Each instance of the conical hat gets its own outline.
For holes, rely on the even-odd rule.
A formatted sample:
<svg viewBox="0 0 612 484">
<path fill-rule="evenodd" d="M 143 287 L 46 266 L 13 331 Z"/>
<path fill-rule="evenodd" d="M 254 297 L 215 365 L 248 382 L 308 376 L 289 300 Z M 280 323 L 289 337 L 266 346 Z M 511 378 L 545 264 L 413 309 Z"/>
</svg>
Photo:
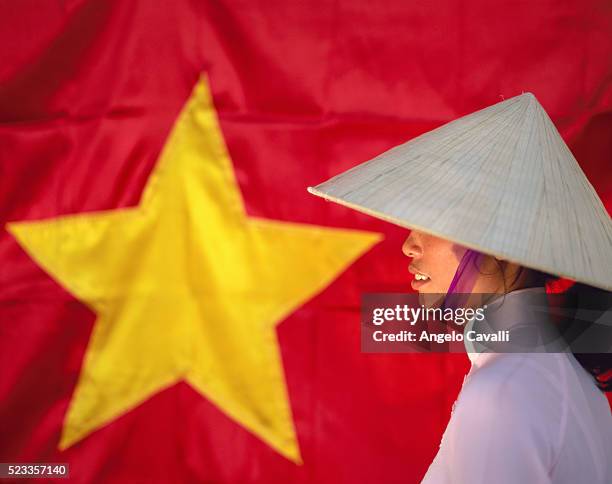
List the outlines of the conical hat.
<svg viewBox="0 0 612 484">
<path fill-rule="evenodd" d="M 485 253 L 529 267 L 612 291 L 612 222 L 601 201 L 549 117 L 532 93 L 525 93 L 458 119 L 391 149 L 315 187 L 307 188 L 311 193 L 406 228 L 419 230 Z"/>
</svg>

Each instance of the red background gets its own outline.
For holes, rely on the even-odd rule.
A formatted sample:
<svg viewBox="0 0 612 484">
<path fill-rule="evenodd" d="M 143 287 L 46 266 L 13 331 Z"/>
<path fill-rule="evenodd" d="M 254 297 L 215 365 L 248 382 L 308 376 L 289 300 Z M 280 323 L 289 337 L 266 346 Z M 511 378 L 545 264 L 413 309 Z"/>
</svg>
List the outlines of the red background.
<svg viewBox="0 0 612 484">
<path fill-rule="evenodd" d="M 6 222 L 135 205 L 175 118 L 201 72 L 206 72 L 248 213 L 266 218 L 384 232 L 387 238 L 344 273 L 329 288 L 286 319 L 278 328 L 288 387 L 304 464 L 298 467 L 267 447 L 185 384 L 166 390 L 61 454 L 56 449 L 63 420 L 96 316 L 37 268 L 2 227 L 0 239 L 0 461 L 69 461 L 74 482 L 311 482 L 324 483 L 419 482 L 434 455 L 469 361 L 464 355 L 369 355 L 359 353 L 358 295 L 364 291 L 409 291 L 406 263 L 399 250 L 407 232 L 306 194 L 305 188 L 456 117 L 528 90 L 533 92 L 552 117 L 610 212 L 612 205 L 612 5 L 606 1 L 465 2 L 343 1 L 291 2 L 269 1 L 80 1 L 0 0 L 0 227 Z"/>
</svg>

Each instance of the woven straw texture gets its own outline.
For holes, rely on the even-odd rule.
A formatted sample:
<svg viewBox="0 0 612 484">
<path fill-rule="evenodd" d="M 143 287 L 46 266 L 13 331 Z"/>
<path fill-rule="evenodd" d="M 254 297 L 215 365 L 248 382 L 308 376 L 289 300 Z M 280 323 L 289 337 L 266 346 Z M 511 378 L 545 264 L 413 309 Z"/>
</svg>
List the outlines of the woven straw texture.
<svg viewBox="0 0 612 484">
<path fill-rule="evenodd" d="M 604 206 L 546 112 L 532 93 L 525 93 L 458 119 L 400 145 L 317 186 L 307 188 L 311 193 L 404 227 L 423 231 L 500 258 L 612 291 L 612 222 Z"/>
</svg>

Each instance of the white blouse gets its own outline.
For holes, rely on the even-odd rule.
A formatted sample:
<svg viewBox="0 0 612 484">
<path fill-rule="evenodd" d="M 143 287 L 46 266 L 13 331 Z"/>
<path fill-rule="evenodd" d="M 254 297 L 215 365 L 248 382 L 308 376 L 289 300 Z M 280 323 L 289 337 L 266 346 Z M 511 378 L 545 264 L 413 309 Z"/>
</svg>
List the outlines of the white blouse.
<svg viewBox="0 0 612 484">
<path fill-rule="evenodd" d="M 607 398 L 596 386 L 593 377 L 582 367 L 571 353 L 528 354 L 524 353 L 468 353 L 472 364 L 454 406 L 438 452 L 421 483 L 430 484 L 537 484 L 541 483 L 568 484 L 612 484 L 612 416 Z M 503 317 L 517 321 L 525 307 L 525 298 L 541 298 L 545 304 L 546 296 L 544 288 L 528 288 L 507 293 L 502 305 Z"/>
</svg>

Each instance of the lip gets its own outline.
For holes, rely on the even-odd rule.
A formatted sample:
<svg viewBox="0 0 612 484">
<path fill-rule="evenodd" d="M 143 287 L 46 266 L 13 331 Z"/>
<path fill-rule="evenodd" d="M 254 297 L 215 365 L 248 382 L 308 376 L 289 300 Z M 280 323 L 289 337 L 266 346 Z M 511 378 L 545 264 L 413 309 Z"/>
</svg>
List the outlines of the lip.
<svg viewBox="0 0 612 484">
<path fill-rule="evenodd" d="M 431 281 L 431 279 L 423 280 L 418 280 L 414 279 L 411 281 L 411 285 L 412 289 L 417 290 Z M 428 277 L 429 277 L 429 275 L 416 269 L 413 265 L 409 265 L 408 269 L 410 273 L 414 275 L 418 273 L 418 274 L 422 274 Z"/>
<path fill-rule="evenodd" d="M 431 281 L 429 280 L 419 280 L 413 279 L 411 282 L 411 288 L 415 290 L 418 290 L 423 286 L 429 283 Z"/>
</svg>

